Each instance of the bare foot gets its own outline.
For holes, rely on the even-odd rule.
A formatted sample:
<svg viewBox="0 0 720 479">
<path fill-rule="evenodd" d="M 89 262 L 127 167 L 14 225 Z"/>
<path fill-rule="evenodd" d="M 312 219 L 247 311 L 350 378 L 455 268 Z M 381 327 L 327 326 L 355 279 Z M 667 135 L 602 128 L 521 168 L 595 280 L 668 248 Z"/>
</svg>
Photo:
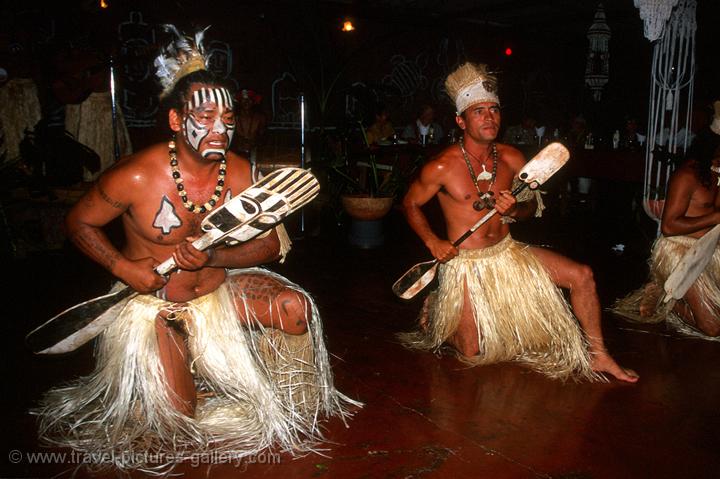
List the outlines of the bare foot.
<svg viewBox="0 0 720 479">
<path fill-rule="evenodd" d="M 655 312 L 659 298 L 660 292 L 659 286 L 655 282 L 650 282 L 645 286 L 639 307 L 639 313 L 641 317 L 651 317 Z"/>
<path fill-rule="evenodd" d="M 591 353 L 592 359 L 592 368 L 594 372 L 607 373 L 619 380 L 631 383 L 637 382 L 639 378 L 639 375 L 631 369 L 621 367 L 615 361 L 606 351 Z"/>
</svg>

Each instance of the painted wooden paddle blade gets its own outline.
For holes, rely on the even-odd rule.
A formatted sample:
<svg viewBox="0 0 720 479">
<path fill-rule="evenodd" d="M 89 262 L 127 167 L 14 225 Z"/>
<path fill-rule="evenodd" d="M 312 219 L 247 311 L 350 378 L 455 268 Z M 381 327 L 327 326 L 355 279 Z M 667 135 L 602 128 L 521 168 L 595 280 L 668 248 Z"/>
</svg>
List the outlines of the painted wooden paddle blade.
<svg viewBox="0 0 720 479">
<path fill-rule="evenodd" d="M 230 201 L 208 215 L 201 224 L 203 231 L 209 232 L 218 230 L 236 241 L 247 241 L 275 226 L 287 216 L 313 200 L 319 193 L 320 185 L 317 179 L 310 171 L 299 168 L 288 168 L 277 169 Z"/>
<path fill-rule="evenodd" d="M 411 299 L 424 289 L 434 279 L 438 263 L 436 260 L 416 264 L 392 285 L 392 290 L 397 296 L 403 299 Z"/>
<path fill-rule="evenodd" d="M 531 189 L 535 189 L 546 182 L 552 176 L 563 166 L 566 164 L 570 157 L 570 152 L 565 146 L 557 142 L 549 144 L 539 152 L 529 161 L 525 165 L 518 174 L 519 179 L 528 184 Z"/>
<path fill-rule="evenodd" d="M 95 298 L 76 305 L 58 314 L 29 333 L 25 339 L 27 345 L 35 354 L 59 354 L 75 350 L 98 335 L 114 318 L 118 309 L 124 307 L 125 303 L 137 293 L 128 286 L 118 291 Z"/>
<path fill-rule="evenodd" d="M 274 227 L 286 217 L 311 201 L 319 194 L 320 184 L 316 177 L 308 170 L 290 167 L 276 170 L 213 211 L 201 222 L 201 229 L 206 233 L 192 243 L 195 248 L 202 251 L 224 241 L 231 244 L 248 241 Z M 163 276 L 176 268 L 173 256 L 159 265 L 155 270 Z"/>
<path fill-rule="evenodd" d="M 717 225 L 709 231 L 695 242 L 695 244 L 688 250 L 669 276 L 664 284 L 664 288 L 666 295 L 664 299 L 666 303 L 673 299 L 677 300 L 683 298 L 692 285 L 702 273 L 712 258 L 720 238 L 720 225 Z"/>
</svg>

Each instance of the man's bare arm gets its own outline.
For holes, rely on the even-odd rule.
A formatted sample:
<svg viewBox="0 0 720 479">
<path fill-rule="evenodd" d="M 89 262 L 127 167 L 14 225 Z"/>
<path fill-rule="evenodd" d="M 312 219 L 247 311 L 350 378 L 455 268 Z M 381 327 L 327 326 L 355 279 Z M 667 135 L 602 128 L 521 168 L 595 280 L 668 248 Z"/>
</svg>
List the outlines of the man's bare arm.
<svg viewBox="0 0 720 479">
<path fill-rule="evenodd" d="M 403 206 L 404 214 L 410 226 L 426 245 L 430 242 L 439 239 L 432 230 L 426 216 L 420 208 L 425 204 L 435 195 L 440 191 L 441 186 L 437 181 L 438 172 L 443 168 L 434 163 L 430 163 L 423 168 L 418 178 L 412 182 L 403 200 Z"/>
<path fill-rule="evenodd" d="M 537 202 L 534 198 L 524 201 L 519 201 L 514 197 L 513 197 L 510 190 L 501 191 L 496 204 L 496 208 L 500 214 L 517 220 L 524 220 L 534 215 L 537 209 Z"/>
<path fill-rule="evenodd" d="M 501 215 L 510 217 L 517 220 L 524 220 L 534 215 L 537 209 L 537 202 L 533 194 L 530 200 L 523 201 L 512 197 L 510 190 L 501 191 L 497 199 L 496 208 Z M 517 181 L 517 176 L 526 163 L 525 157 L 519 150 L 504 145 L 502 146 L 503 158 L 513 172 L 514 177 Z"/>
<path fill-rule="evenodd" d="M 439 238 L 433 231 L 421 207 L 440 191 L 446 167 L 440 160 L 435 160 L 423 167 L 419 176 L 410 186 L 403 200 L 404 214 L 410 226 L 424 243 L 434 257 L 440 261 L 447 261 L 459 253 L 450 241 Z"/>
<path fill-rule="evenodd" d="M 280 246 L 277 234 L 274 229 L 270 234 L 264 237 L 251 240 L 234 246 L 218 248 L 213 252 L 206 266 L 218 267 L 241 268 L 255 266 L 268 263 L 277 260 L 280 256 Z"/>
<path fill-rule="evenodd" d="M 109 171 L 102 177 L 98 181 L 69 212 L 65 222 L 68 235 L 71 240 L 82 252 L 105 268 L 118 278 L 139 292 L 148 292 L 162 287 L 166 281 L 152 270 L 159 262 L 154 258 L 145 258 L 133 261 L 128 259 L 112 244 L 103 230 L 104 226 L 125 212 L 129 208 L 131 200 L 128 193 L 136 189 L 131 182 L 125 181 L 123 173 L 116 169 Z"/>
<path fill-rule="evenodd" d="M 66 228 L 69 238 L 83 253 L 113 273 L 118 261 L 122 256 L 109 240 L 101 228 L 120 215 L 127 209 L 127 205 L 122 201 L 111 196 L 99 181 L 91 188 L 71 210 L 68 214 L 65 221 Z"/>
</svg>

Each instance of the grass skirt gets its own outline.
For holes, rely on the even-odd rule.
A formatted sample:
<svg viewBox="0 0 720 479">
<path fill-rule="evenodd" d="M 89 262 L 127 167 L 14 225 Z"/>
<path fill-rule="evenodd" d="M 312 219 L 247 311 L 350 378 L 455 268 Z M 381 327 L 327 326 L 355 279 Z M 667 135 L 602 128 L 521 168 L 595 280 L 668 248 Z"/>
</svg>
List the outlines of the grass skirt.
<svg viewBox="0 0 720 479">
<path fill-rule="evenodd" d="M 317 308 L 304 291 L 281 276 L 259 268 L 230 271 L 231 276 L 245 274 L 267 275 L 308 298 L 308 332 L 295 337 L 261 325 L 245 303 L 244 315 L 254 327 L 244 326 L 236 310 L 233 299 L 242 307 L 243 299 L 259 292 L 237 289 L 231 277 L 216 291 L 187 303 L 176 313 L 191 315 L 191 320 L 185 321 L 192 368 L 198 392 L 198 404 L 194 418 L 187 417 L 170 406 L 170 391 L 166 385 L 159 357 L 154 318 L 162 308 L 179 307 L 150 295 L 137 296 L 126 305 L 115 321 L 103 334 L 98 344 L 96 369 L 91 375 L 49 392 L 35 413 L 40 416 L 40 437 L 48 444 L 72 448 L 103 463 L 98 465 L 165 473 L 178 461 L 196 459 L 199 454 L 229 454 L 236 458 L 255 455 L 266 448 L 273 447 L 295 454 L 313 451 L 322 437 L 319 421 L 324 416 L 338 415 L 346 419 L 348 404 L 358 404 L 338 392 L 334 386 Z"/>
<path fill-rule="evenodd" d="M 676 300 L 663 303 L 664 293 L 664 283 L 688 250 L 693 246 L 697 239 L 686 236 L 675 236 L 667 237 L 661 236 L 654 243 L 650 259 L 650 278 L 648 283 L 615 303 L 611 309 L 615 313 L 633 321 L 645 323 L 659 323 L 666 322 L 674 329 L 684 334 L 715 340 L 683 321 L 679 315 L 673 311 Z M 716 248 L 712 258 L 704 270 L 692 286 L 698 291 L 702 299 L 703 305 L 706 309 L 720 311 L 720 248 Z M 643 302 L 650 308 L 654 308 L 654 312 L 647 316 L 640 316 L 640 306 Z"/>
<path fill-rule="evenodd" d="M 401 339 L 407 347 L 436 351 L 456 333 L 462 313 L 464 298 L 464 284 L 469 290 L 479 341 L 479 354 L 472 357 L 459 356 L 463 361 L 473 365 L 488 364 L 506 361 L 518 361 L 552 378 L 598 380 L 599 376 L 592 371 L 587 345 L 583 333 L 562 294 L 540 262 L 525 244 L 515 241 L 509 235 L 494 246 L 475 250 L 460 250 L 460 255 L 439 267 L 439 287 L 427 298 L 420 322 L 425 325 L 420 331 L 401 335 Z"/>
</svg>

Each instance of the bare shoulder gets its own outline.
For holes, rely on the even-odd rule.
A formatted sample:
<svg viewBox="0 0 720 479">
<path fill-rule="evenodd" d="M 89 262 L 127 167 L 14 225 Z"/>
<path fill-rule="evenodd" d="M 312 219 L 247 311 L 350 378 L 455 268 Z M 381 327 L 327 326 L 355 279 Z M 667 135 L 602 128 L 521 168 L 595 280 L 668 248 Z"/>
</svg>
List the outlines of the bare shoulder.
<svg viewBox="0 0 720 479">
<path fill-rule="evenodd" d="M 452 170 L 451 166 L 457 162 L 457 158 L 460 154 L 459 150 L 454 144 L 444 149 L 435 156 L 429 159 L 422 168 L 420 175 L 421 181 L 428 183 L 434 183 L 443 184 L 445 180 Z"/>
<path fill-rule="evenodd" d="M 227 174 L 231 181 L 235 187 L 240 187 L 244 189 L 253 184 L 250 161 L 244 156 L 228 151 L 226 155 L 227 169 Z"/>
<path fill-rule="evenodd" d="M 496 143 L 498 154 L 501 160 L 511 167 L 512 171 L 515 173 L 519 172 L 525 164 L 526 160 L 524 154 L 515 147 L 505 144 Z"/>
<path fill-rule="evenodd" d="M 675 200 L 679 200 L 684 201 L 692 197 L 694 193 L 702 186 L 692 161 L 686 161 L 673 172 L 668 183 L 668 187 L 667 200 L 671 202 Z"/>
<path fill-rule="evenodd" d="M 695 167 L 694 162 L 691 160 L 683 163 L 672 173 L 670 181 L 677 184 L 688 185 L 693 185 L 699 183 L 699 179 Z"/>
<path fill-rule="evenodd" d="M 116 192 L 125 191 L 124 197 L 134 192 L 147 191 L 142 189 L 152 187 L 162 174 L 169 174 L 170 170 L 167 146 L 163 144 L 157 144 L 125 157 L 103 173 L 97 184 L 99 188 Z"/>
</svg>

